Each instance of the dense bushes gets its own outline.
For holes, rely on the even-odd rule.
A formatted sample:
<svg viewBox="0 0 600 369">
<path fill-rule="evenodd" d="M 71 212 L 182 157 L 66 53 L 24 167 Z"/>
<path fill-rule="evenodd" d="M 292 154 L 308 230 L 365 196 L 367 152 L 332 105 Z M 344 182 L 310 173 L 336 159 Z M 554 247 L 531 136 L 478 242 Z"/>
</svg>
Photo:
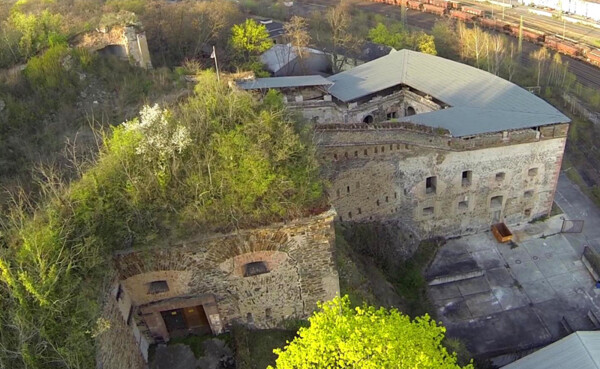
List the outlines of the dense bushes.
<svg viewBox="0 0 600 369">
<path fill-rule="evenodd" d="M 231 90 L 217 81 L 212 73 L 202 74 L 194 96 L 171 111 L 146 106 L 138 117 L 113 129 L 106 135 L 97 161 L 81 174 L 80 179 L 67 186 L 52 178 L 47 181 L 45 200 L 38 205 L 25 201 L 16 201 L 7 220 L 3 222 L 0 235 L 0 302 L 3 308 L 0 314 L 0 367 L 21 368 L 89 368 L 94 366 L 94 337 L 110 327 L 96 318 L 108 260 L 112 251 L 125 247 L 142 247 L 195 233 L 246 227 L 303 215 L 323 206 L 323 193 L 313 148 L 281 108 L 281 103 L 272 93 L 265 103 L 257 103 L 248 93 Z"/>
</svg>

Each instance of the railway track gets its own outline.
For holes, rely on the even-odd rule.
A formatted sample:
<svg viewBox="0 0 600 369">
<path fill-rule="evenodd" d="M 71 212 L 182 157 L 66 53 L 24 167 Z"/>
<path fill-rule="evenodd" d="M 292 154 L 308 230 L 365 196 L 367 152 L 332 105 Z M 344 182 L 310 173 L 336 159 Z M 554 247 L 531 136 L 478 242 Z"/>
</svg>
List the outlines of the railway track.
<svg viewBox="0 0 600 369">
<path fill-rule="evenodd" d="M 569 71 L 574 74 L 579 82 L 588 87 L 600 89 L 600 69 L 594 66 L 576 59 L 561 54 L 563 62 L 569 62 Z M 431 30 L 435 22 L 439 17 L 433 14 L 407 9 L 407 13 L 406 20 L 409 26 L 418 28 L 427 31 Z M 354 4 L 363 10 L 366 11 L 380 14 L 397 20 L 401 20 L 401 12 L 399 7 L 391 5 L 364 1 L 361 1 Z M 314 7 L 315 10 L 322 10 L 326 7 L 332 7 L 338 3 L 334 0 L 302 0 L 295 3 L 305 7 Z M 523 40 L 524 52 L 527 54 L 540 48 L 539 45 Z M 523 23 L 528 27 L 536 27 L 535 23 Z M 528 59 L 526 56 L 523 61 L 528 64 Z"/>
</svg>

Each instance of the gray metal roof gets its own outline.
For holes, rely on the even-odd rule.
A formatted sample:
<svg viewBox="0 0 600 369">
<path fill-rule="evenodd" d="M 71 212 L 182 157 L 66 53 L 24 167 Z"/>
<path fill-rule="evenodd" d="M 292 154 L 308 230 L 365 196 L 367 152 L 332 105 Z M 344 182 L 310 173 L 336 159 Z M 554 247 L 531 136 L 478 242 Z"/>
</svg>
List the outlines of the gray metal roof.
<svg viewBox="0 0 600 369">
<path fill-rule="evenodd" d="M 578 369 L 600 369 L 600 331 L 579 331 L 572 334 L 502 368 L 503 369 L 563 369 L 567 368 Z"/>
<path fill-rule="evenodd" d="M 401 119 L 418 124 L 448 129 L 453 136 L 464 136 L 504 130 L 517 129 L 570 121 L 569 119 L 548 103 L 522 88 L 501 78 L 479 69 L 443 58 L 408 50 L 401 50 L 346 71 L 327 78 L 335 84 L 329 88 L 329 93 L 344 102 L 349 102 L 391 87 L 403 84 L 430 95 L 451 106 L 439 111 L 419 114 Z"/>
<path fill-rule="evenodd" d="M 334 83 L 319 75 L 310 75 L 308 76 L 291 76 L 283 77 L 261 78 L 253 80 L 243 81 L 238 83 L 239 87 L 245 90 L 259 89 L 280 88 L 306 87 L 313 86 L 329 86 Z"/>
</svg>

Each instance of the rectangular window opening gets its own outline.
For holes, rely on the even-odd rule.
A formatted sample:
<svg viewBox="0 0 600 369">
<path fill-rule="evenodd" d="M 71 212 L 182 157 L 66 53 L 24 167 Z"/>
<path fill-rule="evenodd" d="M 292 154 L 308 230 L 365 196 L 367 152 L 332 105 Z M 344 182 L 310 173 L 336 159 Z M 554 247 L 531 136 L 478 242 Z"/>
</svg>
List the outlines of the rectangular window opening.
<svg viewBox="0 0 600 369">
<path fill-rule="evenodd" d="M 496 182 L 497 181 L 503 181 L 505 178 L 505 174 L 504 172 L 500 172 L 495 175 Z"/>
<path fill-rule="evenodd" d="M 148 289 L 148 294 L 156 294 L 166 292 L 170 291 L 169 290 L 168 284 L 166 280 L 158 280 L 160 281 L 156 281 L 150 282 Z"/>
<path fill-rule="evenodd" d="M 538 173 L 538 168 L 532 168 L 528 170 L 528 175 L 532 177 L 537 175 Z"/>
<path fill-rule="evenodd" d="M 532 198 L 534 193 L 533 190 L 529 190 L 524 192 L 524 198 Z"/>
<path fill-rule="evenodd" d="M 462 185 L 463 187 L 467 187 L 471 185 L 472 179 L 472 171 L 463 171 L 462 174 Z"/>
<path fill-rule="evenodd" d="M 265 262 L 263 261 L 255 261 L 257 262 L 252 262 L 248 263 L 243 266 L 244 272 L 244 277 L 254 276 L 256 275 L 268 273 L 269 271 Z"/>
<path fill-rule="evenodd" d="M 501 208 L 503 203 L 503 196 L 495 196 L 491 198 L 490 203 L 490 207 L 493 208 Z"/>
<path fill-rule="evenodd" d="M 524 214 L 526 217 L 530 217 L 531 215 L 531 209 L 526 209 L 524 210 Z"/>
<path fill-rule="evenodd" d="M 434 214 L 434 207 L 425 207 L 427 208 L 423 208 L 422 212 L 423 216 L 430 216 Z"/>
<path fill-rule="evenodd" d="M 436 176 L 426 177 L 426 193 L 428 194 L 432 194 L 436 193 L 437 178 Z"/>
</svg>

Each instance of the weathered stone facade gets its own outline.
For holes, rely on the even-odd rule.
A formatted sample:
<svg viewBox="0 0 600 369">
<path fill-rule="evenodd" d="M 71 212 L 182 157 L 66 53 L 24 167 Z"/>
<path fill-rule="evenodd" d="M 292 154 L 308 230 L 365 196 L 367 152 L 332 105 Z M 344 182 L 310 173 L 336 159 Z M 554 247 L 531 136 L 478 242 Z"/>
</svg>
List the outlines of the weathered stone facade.
<svg viewBox="0 0 600 369">
<path fill-rule="evenodd" d="M 548 214 L 551 209 L 565 145 L 568 124 L 549 125 L 537 128 L 494 133 L 463 138 L 455 138 L 435 129 L 404 123 L 389 123 L 377 125 L 320 125 L 316 130 L 321 159 L 325 163 L 331 184 L 330 199 L 342 221 L 400 220 L 406 228 L 423 237 L 438 235 L 455 236 L 488 229 L 491 224 L 502 221 L 511 224 L 527 221 Z"/>
<path fill-rule="evenodd" d="M 276 327 L 287 319 L 305 318 L 315 310 L 317 301 L 329 300 L 339 293 L 339 280 L 334 261 L 334 243 L 335 235 L 333 227 L 334 211 L 329 211 L 320 215 L 287 223 L 222 235 L 204 236 L 165 248 L 153 248 L 123 251 L 113 256 L 117 276 L 106 310 L 106 318 L 115 322 L 116 331 L 105 336 L 113 341 L 115 334 L 123 335 L 123 321 L 129 329 L 128 338 L 120 339 L 123 362 L 133 363 L 131 350 L 139 354 L 148 343 L 167 341 L 175 334 L 194 332 L 193 328 L 185 327 L 177 331 L 169 327 L 169 314 L 176 315 L 181 309 L 185 315 L 199 309 L 206 324 L 199 323 L 198 328 L 207 328 L 215 334 L 227 331 L 232 324 L 239 323 L 258 328 Z M 104 368 L 137 368 L 141 366 L 113 364 L 119 363 L 118 354 L 104 351 L 115 349 L 114 345 L 101 338 L 99 358 L 104 358 Z M 251 276 L 248 267 L 257 265 L 262 268 Z M 153 282 L 161 282 L 161 290 L 152 291 Z"/>
<path fill-rule="evenodd" d="M 321 96 L 306 98 L 306 89 L 297 89 L 293 96 L 286 95 L 285 101 L 290 109 L 297 111 L 306 119 L 316 124 L 329 123 L 373 123 L 386 121 L 409 115 L 424 113 L 439 110 L 444 105 L 436 102 L 429 96 L 420 94 L 416 91 L 411 91 L 410 87 L 398 87 L 375 95 L 371 95 L 361 100 L 348 103 L 337 101 L 330 95 L 321 93 Z"/>
<path fill-rule="evenodd" d="M 108 54 L 116 56 L 124 60 L 128 60 L 133 64 L 142 68 L 148 69 L 152 69 L 152 64 L 145 34 L 138 26 L 129 25 L 124 27 L 118 26 L 114 26 L 108 29 L 97 30 L 83 34 L 76 38 L 74 42 L 76 46 L 81 47 L 104 54 Z"/>
</svg>

